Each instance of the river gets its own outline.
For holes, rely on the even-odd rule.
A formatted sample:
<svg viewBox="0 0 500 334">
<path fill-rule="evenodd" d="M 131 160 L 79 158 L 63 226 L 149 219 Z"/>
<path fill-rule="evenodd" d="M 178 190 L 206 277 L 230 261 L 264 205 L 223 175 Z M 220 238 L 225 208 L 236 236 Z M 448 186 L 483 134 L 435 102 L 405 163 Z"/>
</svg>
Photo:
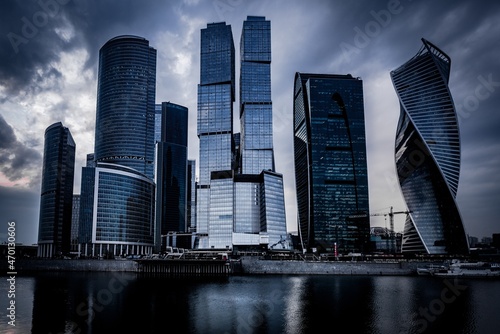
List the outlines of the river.
<svg viewBox="0 0 500 334">
<path fill-rule="evenodd" d="M 265 275 L 233 276 L 217 279 L 170 279 L 133 273 L 101 272 L 42 272 L 28 276 L 17 275 L 14 282 L 3 275 L 0 284 L 0 333 L 216 333 L 389 333 L 498 333 L 500 328 L 500 280 L 477 279 L 459 280 L 417 276 L 344 276 L 322 275 Z M 8 310 L 11 301 L 15 302 L 15 310 Z M 16 296 L 7 296 L 12 287 Z"/>
</svg>

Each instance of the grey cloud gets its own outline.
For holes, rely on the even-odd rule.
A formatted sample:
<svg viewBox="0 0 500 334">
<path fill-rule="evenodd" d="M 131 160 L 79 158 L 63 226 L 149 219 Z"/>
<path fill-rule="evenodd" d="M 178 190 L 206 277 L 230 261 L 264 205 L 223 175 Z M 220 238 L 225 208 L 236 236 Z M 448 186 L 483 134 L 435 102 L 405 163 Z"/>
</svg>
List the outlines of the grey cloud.
<svg viewBox="0 0 500 334">
<path fill-rule="evenodd" d="M 0 203 L 2 203 L 2 209 L 0 212 L 0 225 L 3 229 L 8 221 L 16 221 L 16 242 L 27 244 L 32 244 L 37 242 L 38 219 L 39 211 L 40 193 L 38 188 L 36 191 L 17 188 L 6 187 L 0 186 Z M 2 237 L 0 233 L 0 243 L 6 241 L 6 240 L 1 239 L 6 237 L 5 233 Z"/>
<path fill-rule="evenodd" d="M 18 141 L 12 128 L 4 119 L 0 114 L 0 171 L 11 181 L 15 181 L 29 175 L 25 174 L 32 170 L 37 170 L 40 168 L 41 154 L 37 151 L 31 148 L 27 147 L 22 143 Z"/>
<path fill-rule="evenodd" d="M 50 65 L 58 60 L 61 52 L 83 47 L 89 51 L 88 67 L 94 67 L 98 56 L 98 50 L 107 39 L 120 34 L 137 34 L 148 38 L 147 33 L 154 30 L 154 25 L 160 22 L 165 23 L 176 22 L 171 4 L 177 2 L 171 1 L 163 3 L 151 0 L 139 1 L 129 0 L 117 2 L 109 1 L 57 0 L 19 1 L 0 1 L 0 10 L 2 17 L 0 24 L 0 86 L 7 87 L 7 94 L 16 94 L 20 91 L 31 88 L 41 79 L 36 75 L 41 69 L 45 74 L 54 75 L 59 75 Z M 58 29 L 73 28 L 75 33 L 72 38 L 66 38 L 63 34 L 58 34 Z"/>
</svg>

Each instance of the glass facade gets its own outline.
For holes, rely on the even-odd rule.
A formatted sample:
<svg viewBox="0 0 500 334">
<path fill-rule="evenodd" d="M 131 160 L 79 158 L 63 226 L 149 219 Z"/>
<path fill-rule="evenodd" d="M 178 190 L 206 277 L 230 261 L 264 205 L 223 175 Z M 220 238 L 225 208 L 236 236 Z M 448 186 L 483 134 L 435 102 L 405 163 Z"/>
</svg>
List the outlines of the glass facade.
<svg viewBox="0 0 500 334">
<path fill-rule="evenodd" d="M 271 88 L 271 37 L 270 22 L 263 17 L 249 16 L 244 22 L 240 42 L 240 102 L 241 140 L 241 173 L 246 174 L 260 174 L 262 170 L 274 170 Z"/>
<path fill-rule="evenodd" d="M 209 248 L 222 249 L 232 249 L 233 215 L 233 187 L 232 170 L 227 171 L 213 172 L 210 187 L 210 199 L 209 228 L 208 232 L 209 238 Z"/>
<path fill-rule="evenodd" d="M 155 104 L 155 116 L 154 135 L 154 141 L 155 143 L 161 141 L 162 125 L 162 104 Z"/>
<path fill-rule="evenodd" d="M 339 252 L 367 252 L 369 247 L 369 217 L 353 220 L 348 217 L 369 211 L 363 92 L 362 81 L 349 75 L 337 75 L 296 73 L 294 89 L 294 147 L 299 233 L 304 249 L 310 250 L 314 247 L 321 251 L 333 252 L 336 243 Z"/>
<path fill-rule="evenodd" d="M 231 170 L 233 157 L 233 103 L 235 99 L 235 67 L 234 58 L 235 52 L 231 26 L 222 22 L 218 23 L 207 24 L 207 28 L 201 30 L 200 81 L 198 88 L 198 101 L 197 132 L 200 144 L 199 155 L 199 177 L 197 187 L 197 208 L 196 219 L 199 247 L 204 248 L 209 247 L 208 240 L 203 240 L 208 237 L 211 206 L 211 173 L 215 171 Z M 220 242 L 210 242 L 211 246 Z"/>
<path fill-rule="evenodd" d="M 162 127 L 161 140 L 158 144 L 157 151 L 158 152 L 156 169 L 157 199 L 156 217 L 157 225 L 160 230 L 161 235 L 165 235 L 169 232 L 187 232 L 187 167 L 187 144 L 188 122 L 188 108 L 168 102 L 162 102 Z"/>
<path fill-rule="evenodd" d="M 196 160 L 188 160 L 187 169 L 188 167 L 187 176 L 187 189 L 186 193 L 187 197 L 187 228 L 188 232 L 196 232 L 196 183 L 197 185 L 196 178 Z"/>
<path fill-rule="evenodd" d="M 240 110 L 241 133 L 233 134 L 232 106 L 234 101 L 234 48 L 229 26 L 224 23 L 210 24 L 202 30 L 201 73 L 201 82 L 198 88 L 198 134 L 200 142 L 199 179 L 197 186 L 197 235 L 196 248 L 208 248 L 231 249 L 235 246 L 255 249 L 286 238 L 286 218 L 284 204 L 284 194 L 282 176 L 274 172 L 270 70 L 271 55 L 270 34 L 270 22 L 263 17 L 249 16 L 244 23 L 241 37 Z M 213 67 L 224 67 L 219 69 Z"/>
<path fill-rule="evenodd" d="M 280 174 L 268 171 L 263 171 L 261 175 L 262 181 L 261 190 L 261 232 L 267 232 L 269 245 L 275 245 L 279 242 L 287 238 L 286 220 L 285 219 L 286 215 L 285 208 L 284 195 L 283 176 Z"/>
<path fill-rule="evenodd" d="M 87 166 L 82 168 L 81 184 L 80 199 L 79 228 L 78 236 L 79 240 L 79 244 L 91 244 L 92 242 L 93 219 L 95 184 L 95 166 Z"/>
<path fill-rule="evenodd" d="M 93 195 L 90 196 L 90 181 L 82 191 L 82 198 L 88 199 L 93 198 L 92 211 L 82 211 L 89 208 L 82 202 L 80 206 L 82 214 L 80 231 L 83 255 L 92 256 L 104 256 L 108 254 L 118 255 L 127 254 L 142 254 L 151 253 L 154 242 L 155 229 L 153 224 L 155 183 L 151 179 L 133 169 L 115 164 L 99 163 L 96 168 L 87 168 L 89 172 L 95 171 Z M 93 178 L 85 172 L 86 181 Z M 84 236 L 90 239 L 86 242 Z"/>
<path fill-rule="evenodd" d="M 154 224 L 155 192 L 154 174 L 156 118 L 155 101 L 156 77 L 156 50 L 149 46 L 149 41 L 141 37 L 128 35 L 122 35 L 111 39 L 103 45 L 99 52 L 96 119 L 95 148 L 93 162 L 82 169 L 79 240 L 81 254 L 88 256 L 107 256 L 129 254 L 150 254 L 156 241 Z"/>
<path fill-rule="evenodd" d="M 395 143 L 395 159 L 398 177 L 404 199 L 411 212 L 406 221 L 402 247 L 402 252 L 419 252 L 424 251 L 430 254 L 467 254 L 469 250 L 467 238 L 458 208 L 455 201 L 458 185 L 460 169 L 460 142 L 457 118 L 451 94 L 448 87 L 451 60 L 446 54 L 430 42 L 422 39 L 423 45 L 417 54 L 407 62 L 391 72 L 391 78 L 400 102 L 400 114 Z"/>
<path fill-rule="evenodd" d="M 79 227 L 80 199 L 80 195 L 78 194 L 73 194 L 72 209 L 72 213 L 71 234 L 71 251 L 77 251 L 78 247 L 78 233 Z"/>
<path fill-rule="evenodd" d="M 133 168 L 153 179 L 154 161 L 155 110 L 156 68 L 156 50 L 149 46 L 149 42 L 141 37 L 124 35 L 112 38 L 100 49 L 99 56 L 96 124 L 95 137 L 95 162 L 110 162 Z"/>
<path fill-rule="evenodd" d="M 235 210 L 234 215 L 234 232 L 239 233 L 245 233 L 258 234 L 261 230 L 261 199 L 260 188 L 261 180 L 258 175 L 235 175 L 234 182 L 234 206 Z"/>
<path fill-rule="evenodd" d="M 70 251 L 73 193 L 75 154 L 76 145 L 68 128 L 64 127 L 60 121 L 51 125 L 45 130 L 42 175 L 38 239 L 38 257 L 50 257 L 66 254 Z"/>
</svg>

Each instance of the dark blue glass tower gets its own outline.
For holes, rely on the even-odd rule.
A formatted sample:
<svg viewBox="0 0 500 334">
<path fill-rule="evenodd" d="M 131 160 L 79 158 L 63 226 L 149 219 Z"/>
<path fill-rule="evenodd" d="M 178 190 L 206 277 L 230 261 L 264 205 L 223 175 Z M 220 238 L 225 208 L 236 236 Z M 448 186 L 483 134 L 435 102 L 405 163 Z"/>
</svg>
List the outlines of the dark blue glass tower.
<svg viewBox="0 0 500 334">
<path fill-rule="evenodd" d="M 416 55 L 403 65 L 391 72 L 391 78 L 400 102 L 400 116 L 396 134 L 395 147 L 395 159 L 398 177 L 404 199 L 411 212 L 406 221 L 402 246 L 402 252 L 424 252 L 430 254 L 465 254 L 469 251 L 467 238 L 458 208 L 455 201 L 458 185 L 460 169 L 460 143 L 458 122 L 451 94 L 448 87 L 451 61 L 448 55 L 431 43 L 422 38 L 423 45 Z"/>
<path fill-rule="evenodd" d="M 99 59 L 96 124 L 95 135 L 95 162 L 103 162 L 114 163 L 133 168 L 153 179 L 154 162 L 155 93 L 156 79 L 156 50 L 149 46 L 149 41 L 141 37 L 125 35 L 110 39 L 100 50 Z"/>
<path fill-rule="evenodd" d="M 156 214 L 157 226 L 161 231 L 161 235 L 165 235 L 169 232 L 186 232 L 187 230 L 187 163 L 188 108 L 168 102 L 163 102 L 161 122 L 162 126 L 161 139 L 158 143 L 157 164 L 156 168 L 157 198 Z"/>
<path fill-rule="evenodd" d="M 64 127 L 61 122 L 53 124 L 47 128 L 45 132 L 42 177 L 40 209 L 38 239 L 38 257 L 51 257 L 66 254 L 70 251 L 73 193 L 75 154 L 76 145 L 68 128 Z"/>
<path fill-rule="evenodd" d="M 334 252 L 335 245 L 340 252 L 367 252 L 369 243 L 369 216 L 352 220 L 350 216 L 369 213 L 368 183 L 367 172 L 363 92 L 362 81 L 349 75 L 333 75 L 296 73 L 294 91 L 294 152 L 299 232 L 303 247 L 308 250 L 316 248 L 320 251 Z"/>
</svg>

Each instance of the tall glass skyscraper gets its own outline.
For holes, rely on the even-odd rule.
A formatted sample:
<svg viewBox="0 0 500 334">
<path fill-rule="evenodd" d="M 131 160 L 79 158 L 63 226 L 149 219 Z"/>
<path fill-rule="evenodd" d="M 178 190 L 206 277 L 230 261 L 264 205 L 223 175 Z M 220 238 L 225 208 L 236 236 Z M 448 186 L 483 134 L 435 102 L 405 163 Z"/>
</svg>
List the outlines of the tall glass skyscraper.
<svg viewBox="0 0 500 334">
<path fill-rule="evenodd" d="M 348 75 L 339 75 L 296 73 L 294 91 L 294 149 L 295 173 L 298 213 L 299 235 L 304 249 L 309 250 L 316 248 L 320 251 L 334 252 L 336 247 L 341 253 L 356 252 L 365 252 L 369 250 L 369 216 L 351 220 L 350 216 L 369 213 L 369 206 L 365 134 L 364 108 L 362 80 Z"/>
<path fill-rule="evenodd" d="M 96 126 L 95 133 L 95 158 L 96 162 L 114 163 L 133 168 L 153 179 L 154 162 L 155 93 L 156 85 L 156 50 L 149 46 L 149 41 L 144 38 L 136 36 L 125 35 L 110 39 L 100 50 L 99 55 Z"/>
<path fill-rule="evenodd" d="M 154 159 L 155 112 L 156 50 L 149 46 L 149 41 L 139 36 L 122 35 L 111 39 L 100 49 L 98 77 L 94 166 L 82 168 L 82 178 L 79 233 L 81 252 L 86 255 L 96 256 L 151 253 L 156 242 L 154 220 L 155 204 Z"/>
<path fill-rule="evenodd" d="M 400 116 L 396 134 L 395 147 L 395 160 L 399 181 L 404 199 L 410 212 L 405 223 L 402 252 L 424 252 L 430 254 L 465 254 L 469 252 L 468 241 L 458 208 L 455 200 L 458 187 L 460 168 L 460 142 L 458 122 L 452 97 L 448 87 L 451 60 L 448 55 L 427 40 L 422 39 L 423 46 L 410 60 L 390 73 L 400 104 Z"/>
<path fill-rule="evenodd" d="M 238 172 L 242 174 L 234 178 L 235 195 L 233 244 L 241 247 L 266 244 L 270 247 L 284 241 L 287 237 L 283 181 L 282 175 L 275 172 L 273 141 L 273 121 L 271 91 L 271 22 L 262 16 L 248 16 L 243 25 L 240 43 L 240 85 L 239 89 L 240 103 L 240 119 L 241 133 L 239 137 Z"/>
<path fill-rule="evenodd" d="M 231 26 L 223 23 L 217 23 L 207 24 L 207 28 L 201 30 L 201 49 L 200 82 L 198 86 L 198 105 L 197 132 L 200 145 L 199 152 L 199 178 L 197 188 L 197 234 L 199 238 L 199 248 L 209 248 L 208 239 L 210 212 L 210 198 L 211 176 L 212 172 L 217 171 L 231 170 L 233 157 L 233 103 L 235 99 L 235 65 L 234 61 L 235 53 Z"/>
<path fill-rule="evenodd" d="M 274 170 L 272 114 L 271 89 L 271 39 L 270 22 L 263 17 L 249 16 L 243 24 L 240 46 L 241 65 L 240 82 L 240 109 L 241 131 L 241 170 L 243 174 L 259 174 L 264 170 Z"/>
<path fill-rule="evenodd" d="M 60 121 L 49 126 L 45 131 L 42 176 L 40 209 L 38 239 L 38 257 L 51 257 L 66 254 L 70 251 L 72 218 L 73 190 L 74 176 L 75 154 L 76 145 L 68 128 L 64 127 Z"/>
<path fill-rule="evenodd" d="M 187 183 L 188 119 L 188 108 L 169 102 L 162 102 L 161 129 L 161 141 L 157 143 L 156 187 L 156 223 L 161 235 L 165 235 L 169 232 L 187 232 Z"/>
<path fill-rule="evenodd" d="M 270 38 L 270 22 L 263 17 L 249 16 L 243 25 L 241 40 L 240 107 L 241 134 L 233 134 L 232 121 L 232 111 L 234 99 L 234 48 L 230 26 L 223 23 L 208 24 L 201 34 L 201 81 L 198 91 L 198 134 L 200 141 L 199 181 L 197 187 L 197 224 L 198 248 L 208 248 L 231 249 L 238 247 L 256 248 L 275 244 L 287 238 L 283 182 L 282 175 L 274 172 L 274 164 L 272 136 L 272 112 L 270 74 L 271 51 Z"/>
</svg>

